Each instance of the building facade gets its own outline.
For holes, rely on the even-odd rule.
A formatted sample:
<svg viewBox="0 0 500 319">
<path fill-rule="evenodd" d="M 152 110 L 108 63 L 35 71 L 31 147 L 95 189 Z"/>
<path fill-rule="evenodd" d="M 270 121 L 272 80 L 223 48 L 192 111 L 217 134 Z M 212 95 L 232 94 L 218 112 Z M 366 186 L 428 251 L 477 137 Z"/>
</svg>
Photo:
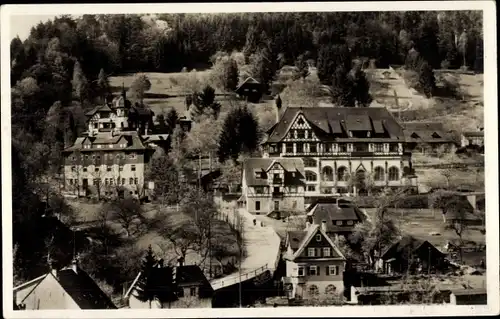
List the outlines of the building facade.
<svg viewBox="0 0 500 319">
<path fill-rule="evenodd" d="M 154 188 L 153 184 L 145 180 L 146 167 L 157 148 L 169 149 L 169 134 L 152 134 L 154 113 L 145 107 L 133 106 L 126 98 L 125 91 L 122 95 L 114 99 L 111 103 L 96 107 L 87 113 L 88 119 L 88 131 L 78 137 L 71 146 L 63 150 L 65 190 L 77 196 L 122 196 L 131 195 L 135 197 L 148 196 L 148 190 Z"/>
<path fill-rule="evenodd" d="M 406 146 L 408 150 L 424 153 L 430 153 L 439 151 L 442 152 L 456 152 L 456 145 L 451 132 L 446 131 L 442 123 L 432 122 L 408 122 L 403 124 L 406 141 Z"/>
<path fill-rule="evenodd" d="M 277 215 L 293 212 L 304 212 L 304 168 L 302 159 L 298 158 L 249 158 L 244 161 L 242 170 L 242 192 L 241 203 L 250 213 L 260 215 L 268 215 L 273 213 Z"/>
<path fill-rule="evenodd" d="M 269 130 L 267 139 L 264 145 L 264 157 L 302 158 L 304 162 L 306 182 L 306 196 L 365 192 L 389 187 L 400 187 L 406 185 L 416 186 L 411 161 L 411 153 L 405 150 L 405 136 L 401 126 L 386 108 L 340 108 L 312 107 L 310 108 L 286 108 L 278 122 Z"/>
<path fill-rule="evenodd" d="M 286 243 L 287 251 L 284 256 L 286 263 L 286 275 L 283 279 L 284 286 L 288 297 L 292 299 L 308 299 L 316 297 L 325 297 L 338 295 L 343 293 L 344 286 L 343 281 L 343 275 L 345 268 L 345 258 L 341 252 L 320 225 L 310 225 L 305 231 L 289 231 L 287 234 Z"/>
<path fill-rule="evenodd" d="M 478 131 L 474 132 L 466 132 L 462 133 L 461 138 L 461 146 L 464 147 L 473 145 L 475 146 L 484 147 L 484 131 Z"/>
</svg>

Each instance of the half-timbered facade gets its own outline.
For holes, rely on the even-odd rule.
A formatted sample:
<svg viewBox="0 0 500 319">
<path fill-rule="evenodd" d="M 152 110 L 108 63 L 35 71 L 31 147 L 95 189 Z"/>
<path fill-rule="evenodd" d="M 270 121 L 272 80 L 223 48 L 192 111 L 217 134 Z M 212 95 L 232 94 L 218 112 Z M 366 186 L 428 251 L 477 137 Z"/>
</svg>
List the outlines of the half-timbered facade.
<svg viewBox="0 0 500 319">
<path fill-rule="evenodd" d="M 286 262 L 286 275 L 283 279 L 284 286 L 289 298 L 300 298 L 305 299 L 323 296 L 341 294 L 344 288 L 343 281 L 343 275 L 345 268 L 345 257 L 332 240 L 326 233 L 324 225 L 309 225 L 307 229 L 303 231 L 288 231 L 286 239 L 286 253 L 283 255 Z"/>
<path fill-rule="evenodd" d="M 264 158 L 249 158 L 244 161 L 242 175 L 242 194 L 243 204 L 250 213 L 267 215 L 273 212 L 278 215 L 293 212 L 300 212 L 304 211 L 304 167 L 301 159 L 283 158 L 268 159 Z"/>
<path fill-rule="evenodd" d="M 268 136 L 264 146 L 265 157 L 273 158 L 277 157 L 296 158 L 302 158 L 304 162 L 306 185 L 306 196 L 313 196 L 353 192 L 360 192 L 387 187 L 397 187 L 416 183 L 412 178 L 411 153 L 405 151 L 405 138 L 403 129 L 388 110 L 384 108 L 329 108 L 325 107 L 295 108 L 286 108 L 280 119 L 268 132 Z"/>
</svg>

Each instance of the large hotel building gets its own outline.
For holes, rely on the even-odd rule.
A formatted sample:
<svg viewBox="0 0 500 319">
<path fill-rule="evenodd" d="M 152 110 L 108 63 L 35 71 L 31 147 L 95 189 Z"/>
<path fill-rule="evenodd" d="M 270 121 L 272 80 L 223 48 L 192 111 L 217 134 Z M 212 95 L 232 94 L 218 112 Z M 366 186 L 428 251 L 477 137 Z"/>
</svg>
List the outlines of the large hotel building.
<svg viewBox="0 0 500 319">
<path fill-rule="evenodd" d="M 358 193 L 390 187 L 400 187 L 404 185 L 415 185 L 410 152 L 405 152 L 405 135 L 402 127 L 387 109 L 374 107 L 361 108 L 314 107 L 306 108 L 289 107 L 285 109 L 274 126 L 267 131 L 267 139 L 264 144 L 264 157 L 275 158 L 303 158 L 305 174 L 305 196 L 321 196 L 354 192 Z"/>
</svg>

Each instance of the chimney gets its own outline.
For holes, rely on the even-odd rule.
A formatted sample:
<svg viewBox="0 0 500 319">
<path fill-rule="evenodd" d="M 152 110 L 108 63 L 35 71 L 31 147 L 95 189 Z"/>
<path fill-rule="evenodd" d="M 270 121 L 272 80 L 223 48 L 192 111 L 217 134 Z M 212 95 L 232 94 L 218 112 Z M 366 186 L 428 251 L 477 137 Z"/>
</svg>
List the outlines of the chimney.
<svg viewBox="0 0 500 319">
<path fill-rule="evenodd" d="M 275 100 L 276 104 L 276 123 L 278 123 L 280 118 L 280 113 L 282 106 L 282 101 L 279 95 L 278 94 L 276 101 Z"/>
<path fill-rule="evenodd" d="M 321 230 L 326 233 L 327 229 L 326 220 L 322 220 L 321 226 Z"/>
<path fill-rule="evenodd" d="M 309 230 L 311 226 L 311 223 L 308 221 L 306 222 L 306 226 L 305 230 Z"/>
</svg>

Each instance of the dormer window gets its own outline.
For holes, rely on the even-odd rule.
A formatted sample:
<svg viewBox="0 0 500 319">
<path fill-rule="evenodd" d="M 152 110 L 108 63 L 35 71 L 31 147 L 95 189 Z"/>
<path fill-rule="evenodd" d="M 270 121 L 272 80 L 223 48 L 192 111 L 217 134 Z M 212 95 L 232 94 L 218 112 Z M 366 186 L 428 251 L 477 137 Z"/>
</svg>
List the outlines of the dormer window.
<svg viewBox="0 0 500 319">
<path fill-rule="evenodd" d="M 255 173 L 255 178 L 258 179 L 262 179 L 263 177 L 263 172 L 258 170 L 257 170 L 253 173 Z"/>
<path fill-rule="evenodd" d="M 433 138 L 440 138 L 441 137 L 438 133 L 434 132 L 432 135 Z"/>
<path fill-rule="evenodd" d="M 415 133 L 412 133 L 411 137 L 414 138 L 419 138 L 419 135 Z"/>
</svg>

